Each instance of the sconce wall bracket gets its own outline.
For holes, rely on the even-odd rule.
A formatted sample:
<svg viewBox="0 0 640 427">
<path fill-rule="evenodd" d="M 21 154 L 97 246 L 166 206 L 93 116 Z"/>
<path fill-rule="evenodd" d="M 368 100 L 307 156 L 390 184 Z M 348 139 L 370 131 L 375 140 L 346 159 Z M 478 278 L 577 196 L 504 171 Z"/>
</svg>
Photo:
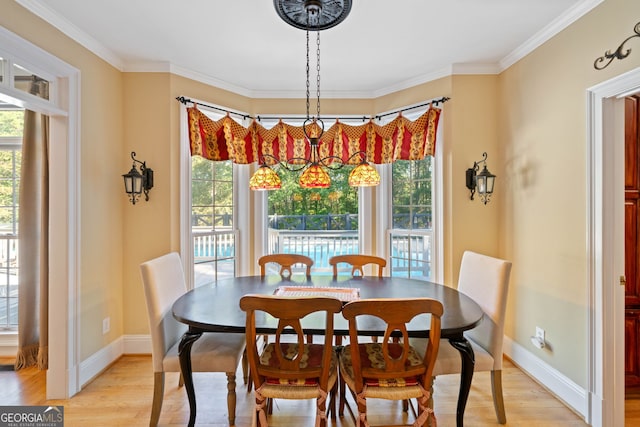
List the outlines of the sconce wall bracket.
<svg viewBox="0 0 640 427">
<path fill-rule="evenodd" d="M 465 177 L 465 182 L 466 186 L 470 192 L 470 200 L 474 200 L 474 197 L 477 191 L 480 196 L 481 201 L 486 205 L 489 201 L 491 195 L 492 195 L 496 176 L 489 172 L 486 165 L 487 153 L 483 151 L 483 157 L 481 160 L 474 162 L 473 167 L 466 170 Z M 479 174 L 478 171 L 481 163 L 485 164 L 484 165 L 483 169 Z"/>
<path fill-rule="evenodd" d="M 634 34 L 628 37 L 620 44 L 616 50 L 612 52 L 611 50 L 606 51 L 604 55 L 596 59 L 594 63 L 594 68 L 597 70 L 602 70 L 606 68 L 615 59 L 621 60 L 626 58 L 631 52 L 630 48 L 625 49 L 624 47 L 627 42 L 632 39 L 640 36 L 640 21 L 633 27 Z"/>
<path fill-rule="evenodd" d="M 466 186 L 470 191 L 470 200 L 474 200 L 474 197 L 476 189 L 476 185 L 475 178 L 478 168 L 477 163 L 474 162 L 474 167 L 466 169 Z"/>
<path fill-rule="evenodd" d="M 143 192 L 145 196 L 145 201 L 149 201 L 149 191 L 154 185 L 154 171 L 146 166 L 146 162 L 135 159 L 136 153 L 131 151 L 131 157 L 133 161 L 132 168 L 127 174 L 123 174 L 125 190 L 131 202 L 134 206 Z M 137 162 L 140 166 L 140 171 L 139 173 L 136 167 Z"/>
</svg>

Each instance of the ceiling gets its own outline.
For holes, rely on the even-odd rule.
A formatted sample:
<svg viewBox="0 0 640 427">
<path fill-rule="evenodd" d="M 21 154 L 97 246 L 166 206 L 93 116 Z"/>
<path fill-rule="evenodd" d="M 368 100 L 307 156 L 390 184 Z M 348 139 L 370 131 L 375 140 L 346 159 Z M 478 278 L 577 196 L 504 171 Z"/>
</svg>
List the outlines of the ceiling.
<svg viewBox="0 0 640 427">
<path fill-rule="evenodd" d="M 305 31 L 289 26 L 278 16 L 271 0 L 16 0 L 21 4 L 53 25 L 122 71 L 169 71 L 251 97 L 299 97 L 305 94 L 306 40 Z M 499 73 L 603 1 L 601 0 L 354 0 L 351 13 L 341 24 L 321 32 L 321 97 L 372 98 L 452 74 Z M 311 33 L 311 91 L 315 95 L 315 33 Z"/>
</svg>

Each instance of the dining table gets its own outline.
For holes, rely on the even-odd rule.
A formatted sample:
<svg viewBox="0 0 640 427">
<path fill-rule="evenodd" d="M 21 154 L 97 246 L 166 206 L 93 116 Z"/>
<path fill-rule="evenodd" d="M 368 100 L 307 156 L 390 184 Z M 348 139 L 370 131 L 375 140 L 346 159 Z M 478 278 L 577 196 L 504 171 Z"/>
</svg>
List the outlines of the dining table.
<svg viewBox="0 0 640 427">
<path fill-rule="evenodd" d="M 473 375 L 474 365 L 474 354 L 471 346 L 464 336 L 464 332 L 475 327 L 482 321 L 484 314 L 480 306 L 471 298 L 451 287 L 432 282 L 402 277 L 362 277 L 321 275 L 281 277 L 277 275 L 245 276 L 220 279 L 192 289 L 177 299 L 172 308 L 174 319 L 189 326 L 179 344 L 179 356 L 181 369 L 190 407 L 189 426 L 194 426 L 196 418 L 196 398 L 191 366 L 191 346 L 204 333 L 245 333 L 246 314 L 239 308 L 239 301 L 242 296 L 249 294 L 305 296 L 309 295 L 334 296 L 346 302 L 352 299 L 393 298 L 411 298 L 426 297 L 435 299 L 443 303 L 444 313 L 441 319 L 441 338 L 446 340 L 460 352 L 462 369 L 456 413 L 456 423 L 458 427 L 463 427 L 464 413 Z M 426 314 L 415 317 L 406 327 L 409 337 L 427 337 L 429 322 Z M 275 333 L 277 320 L 267 315 L 256 318 L 256 331 L 261 334 Z M 359 330 L 362 335 L 379 336 L 384 333 L 385 325 L 381 320 L 373 318 Z M 311 317 L 303 326 L 306 335 L 323 335 L 324 323 Z M 348 322 L 340 315 L 336 315 L 334 321 L 334 334 L 340 337 L 349 336 Z"/>
</svg>

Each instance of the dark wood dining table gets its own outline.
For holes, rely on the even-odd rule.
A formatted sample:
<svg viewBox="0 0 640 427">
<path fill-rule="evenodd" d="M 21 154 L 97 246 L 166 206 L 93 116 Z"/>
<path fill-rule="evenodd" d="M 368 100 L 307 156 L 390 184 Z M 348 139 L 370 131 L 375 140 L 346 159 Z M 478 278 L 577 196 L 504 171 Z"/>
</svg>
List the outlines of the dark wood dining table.
<svg viewBox="0 0 640 427">
<path fill-rule="evenodd" d="M 471 346 L 462 333 L 477 326 L 481 321 L 484 314 L 480 306 L 467 296 L 453 288 L 430 282 L 399 277 L 363 277 L 353 278 L 349 276 L 334 278 L 328 275 L 294 276 L 283 280 L 278 276 L 248 276 L 223 279 L 195 288 L 182 296 L 172 305 L 173 316 L 188 327 L 179 344 L 179 358 L 190 408 L 189 426 L 194 426 L 196 417 L 196 399 L 191 366 L 191 347 L 202 334 L 210 332 L 244 333 L 246 317 L 239 307 L 239 299 L 245 294 L 274 294 L 279 287 L 346 288 L 358 289 L 359 299 L 429 297 L 440 301 L 444 307 L 444 314 L 441 319 L 441 336 L 461 353 L 462 369 L 456 416 L 457 426 L 463 426 L 464 412 L 472 380 L 474 365 L 474 355 Z M 407 327 L 410 337 L 426 337 L 429 331 L 424 327 L 430 323 L 424 318 L 416 317 Z M 275 333 L 276 320 L 267 315 L 257 319 L 257 333 Z M 362 328 L 362 335 L 381 335 L 385 329 L 382 322 L 373 319 Z M 320 335 L 324 333 L 324 324 L 310 319 L 303 327 L 307 335 Z M 336 336 L 348 336 L 348 322 L 338 314 L 334 321 L 334 332 Z"/>
</svg>

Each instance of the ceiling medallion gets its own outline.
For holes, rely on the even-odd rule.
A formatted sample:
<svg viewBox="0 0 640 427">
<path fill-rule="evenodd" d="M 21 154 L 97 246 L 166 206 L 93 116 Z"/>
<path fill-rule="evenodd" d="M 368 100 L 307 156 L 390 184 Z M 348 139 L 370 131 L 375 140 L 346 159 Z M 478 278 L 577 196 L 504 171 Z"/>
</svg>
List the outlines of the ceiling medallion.
<svg viewBox="0 0 640 427">
<path fill-rule="evenodd" d="M 345 20 L 350 12 L 352 4 L 352 0 L 274 0 L 274 6 L 278 14 L 285 22 L 294 27 L 305 30 L 316 31 L 324 30 L 335 26 Z"/>
</svg>

